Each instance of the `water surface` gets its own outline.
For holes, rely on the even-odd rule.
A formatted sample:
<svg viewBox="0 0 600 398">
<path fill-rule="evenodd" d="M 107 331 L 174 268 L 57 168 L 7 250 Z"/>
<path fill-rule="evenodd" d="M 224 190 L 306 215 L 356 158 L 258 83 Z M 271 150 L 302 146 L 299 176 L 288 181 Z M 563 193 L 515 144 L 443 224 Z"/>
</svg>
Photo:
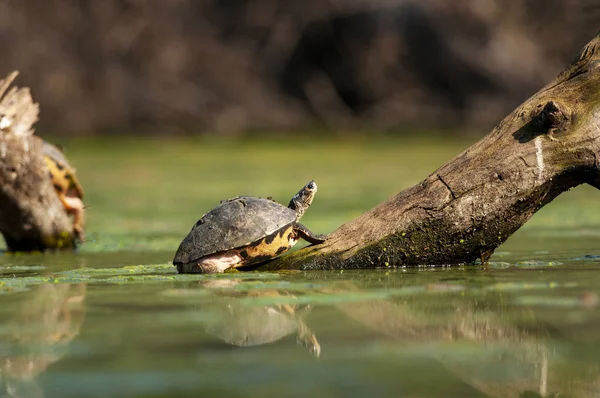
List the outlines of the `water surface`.
<svg viewBox="0 0 600 398">
<path fill-rule="evenodd" d="M 400 190 L 414 184 L 469 144 L 461 142 L 378 139 L 370 140 L 230 143 L 199 140 L 157 142 L 113 141 L 72 141 L 66 152 L 77 167 L 88 196 L 88 239 L 79 252 L 0 256 L 0 395 L 18 397 L 319 396 L 499 397 L 534 396 L 596 397 L 600 395 L 600 306 L 600 248 L 597 244 L 600 218 L 595 210 L 598 194 L 590 188 L 579 188 L 558 198 L 499 248 L 488 266 L 267 273 L 256 272 L 219 275 L 177 275 L 170 263 L 177 245 L 199 216 L 224 198 L 240 194 L 271 195 L 283 202 L 313 177 L 319 183 L 320 191 L 304 222 L 317 232 L 328 232 Z"/>
</svg>

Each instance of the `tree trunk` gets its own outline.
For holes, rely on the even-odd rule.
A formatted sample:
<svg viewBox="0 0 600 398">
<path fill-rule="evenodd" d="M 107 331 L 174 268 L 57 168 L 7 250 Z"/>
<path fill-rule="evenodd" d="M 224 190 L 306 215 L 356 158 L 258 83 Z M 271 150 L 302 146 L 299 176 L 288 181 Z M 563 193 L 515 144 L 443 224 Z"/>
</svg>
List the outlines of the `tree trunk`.
<svg viewBox="0 0 600 398">
<path fill-rule="evenodd" d="M 41 139 L 33 135 L 32 125 L 37 121 L 38 105 L 34 104 L 27 88 L 18 89 L 14 87 L 6 93 L 6 91 L 18 73 L 14 72 L 5 79 L 0 81 L 0 230 L 10 251 L 27 251 L 74 247 L 75 243 L 72 224 L 51 183 L 43 156 Z"/>
<path fill-rule="evenodd" d="M 528 220 L 534 213 L 561 193 L 584 182 L 600 188 L 599 160 L 600 154 L 600 34 L 586 45 L 575 61 L 570 65 L 551 83 L 527 100 L 503 120 L 486 136 L 437 170 L 422 182 L 400 193 L 332 232 L 323 244 L 308 247 L 264 265 L 262 269 L 317 269 L 433 265 L 471 263 L 478 259 L 485 263 L 495 249 Z"/>
</svg>

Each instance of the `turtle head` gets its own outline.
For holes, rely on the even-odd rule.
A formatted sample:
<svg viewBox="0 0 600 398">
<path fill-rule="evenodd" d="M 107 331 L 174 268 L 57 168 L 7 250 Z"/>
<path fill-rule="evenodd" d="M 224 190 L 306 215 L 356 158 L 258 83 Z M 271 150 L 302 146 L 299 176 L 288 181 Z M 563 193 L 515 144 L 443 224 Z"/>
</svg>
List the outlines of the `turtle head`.
<svg viewBox="0 0 600 398">
<path fill-rule="evenodd" d="M 296 212 L 296 220 L 300 219 L 311 204 L 315 194 L 317 191 L 317 185 L 314 180 L 312 180 L 304 186 L 299 192 L 294 195 L 289 204 L 288 207 Z"/>
</svg>

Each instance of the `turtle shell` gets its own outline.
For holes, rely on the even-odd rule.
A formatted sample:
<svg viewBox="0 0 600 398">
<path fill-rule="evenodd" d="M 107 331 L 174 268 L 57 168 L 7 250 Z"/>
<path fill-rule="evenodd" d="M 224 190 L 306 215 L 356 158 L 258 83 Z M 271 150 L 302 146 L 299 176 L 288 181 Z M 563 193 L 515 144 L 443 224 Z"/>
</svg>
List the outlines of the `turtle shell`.
<svg viewBox="0 0 600 398">
<path fill-rule="evenodd" d="M 186 264 L 212 254 L 245 247 L 277 232 L 291 228 L 296 219 L 296 212 L 278 203 L 268 199 L 256 197 L 241 196 L 225 201 L 207 213 L 196 223 L 180 245 L 173 260 L 173 264 Z"/>
<path fill-rule="evenodd" d="M 49 170 L 50 177 L 57 191 L 81 198 L 83 198 L 84 192 L 76 177 L 74 168 L 70 165 L 63 152 L 58 147 L 43 140 L 42 141 L 42 148 L 45 160 Z"/>
</svg>

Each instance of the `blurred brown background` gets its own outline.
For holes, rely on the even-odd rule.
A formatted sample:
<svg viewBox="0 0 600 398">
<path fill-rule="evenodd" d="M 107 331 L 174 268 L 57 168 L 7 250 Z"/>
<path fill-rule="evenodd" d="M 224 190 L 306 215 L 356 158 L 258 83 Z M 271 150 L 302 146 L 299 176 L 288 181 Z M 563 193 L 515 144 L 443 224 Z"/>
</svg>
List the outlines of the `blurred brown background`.
<svg viewBox="0 0 600 398">
<path fill-rule="evenodd" d="M 432 0 L 426 1 L 378 0 L 100 0 L 78 1 L 44 0 L 0 0 L 0 38 L 2 75 L 16 68 L 22 72 L 17 84 L 30 86 L 42 109 L 39 129 L 56 134 L 214 132 L 231 135 L 255 131 L 294 131 L 316 128 L 341 130 L 390 129 L 411 127 L 476 129 L 490 127 L 522 101 L 554 77 L 598 30 L 600 19 L 600 2 L 591 0 Z"/>
</svg>

